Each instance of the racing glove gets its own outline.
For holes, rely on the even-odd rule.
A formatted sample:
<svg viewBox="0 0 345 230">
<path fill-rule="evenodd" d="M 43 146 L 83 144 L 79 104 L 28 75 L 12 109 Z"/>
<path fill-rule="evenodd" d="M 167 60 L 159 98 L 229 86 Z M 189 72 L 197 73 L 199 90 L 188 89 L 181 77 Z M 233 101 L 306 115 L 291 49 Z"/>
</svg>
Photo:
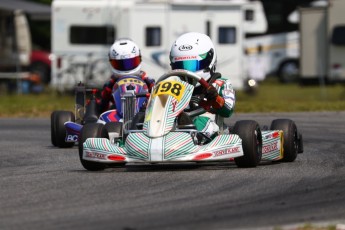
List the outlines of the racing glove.
<svg viewBox="0 0 345 230">
<path fill-rule="evenodd" d="M 215 100 L 218 95 L 217 89 L 212 85 L 209 85 L 207 89 L 205 91 L 205 96 L 209 102 L 210 101 Z"/>
<path fill-rule="evenodd" d="M 217 89 L 213 86 L 211 85 L 206 89 L 205 94 L 205 99 L 206 97 L 207 101 L 201 101 L 200 105 L 205 109 L 205 110 L 210 111 L 211 107 L 215 109 L 219 109 L 223 107 L 225 102 L 224 98 L 223 98 L 218 94 Z"/>
<path fill-rule="evenodd" d="M 149 92 L 151 93 L 151 91 L 155 84 L 155 80 L 151 78 L 146 75 L 146 72 L 142 71 L 140 71 L 140 75 L 142 80 L 145 81 L 146 85 L 147 84 Z"/>
</svg>

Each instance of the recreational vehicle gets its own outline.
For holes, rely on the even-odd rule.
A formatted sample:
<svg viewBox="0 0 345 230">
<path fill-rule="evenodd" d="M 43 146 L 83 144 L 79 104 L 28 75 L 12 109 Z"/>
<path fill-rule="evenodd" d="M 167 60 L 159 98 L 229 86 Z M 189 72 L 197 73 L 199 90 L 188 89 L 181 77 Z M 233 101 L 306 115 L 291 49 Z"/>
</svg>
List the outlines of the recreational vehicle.
<svg viewBox="0 0 345 230">
<path fill-rule="evenodd" d="M 241 89 L 244 85 L 245 73 L 243 59 L 243 42 L 245 33 L 257 33 L 264 32 L 267 27 L 267 21 L 260 1 L 234 0 L 222 0 L 218 1 L 202 0 L 115 0 L 54 0 L 52 4 L 52 51 L 55 57 L 52 64 L 52 85 L 59 89 L 70 89 L 80 81 L 93 85 L 100 86 L 111 74 L 107 56 L 109 48 L 115 39 L 123 37 L 130 38 L 136 42 L 141 49 L 144 70 L 153 78 L 157 78 L 169 69 L 169 50 L 174 40 L 183 33 L 193 31 L 208 34 L 214 42 L 218 56 L 218 71 L 232 80 L 235 89 Z"/>
<path fill-rule="evenodd" d="M 246 38 L 244 43 L 246 55 L 245 58 L 245 64 L 246 62 L 249 76 L 254 75 L 259 76 L 261 71 L 261 77 L 272 76 L 278 77 L 281 82 L 285 83 L 297 81 L 299 76 L 300 44 L 300 34 L 298 30 L 300 19 L 298 10 L 300 6 L 307 7 L 323 7 L 328 5 L 328 0 L 300 0 L 295 2 L 262 0 L 266 13 L 266 17 L 271 19 L 268 21 L 269 27 L 267 31 L 264 35 L 252 35 Z M 295 5 L 296 9 L 291 12 L 288 10 Z M 288 14 L 288 17 L 283 17 Z"/>
<path fill-rule="evenodd" d="M 316 7 L 300 8 L 299 12 L 300 16 L 300 37 L 301 54 L 300 63 L 301 67 L 300 72 L 300 76 L 302 83 L 306 83 L 319 82 L 324 83 L 331 82 L 345 82 L 345 13 L 345 0 L 331 0 L 327 6 L 321 7 Z"/>
<path fill-rule="evenodd" d="M 245 39 L 245 63 L 247 64 L 248 74 L 249 79 L 253 74 L 250 72 L 257 71 L 262 71 L 262 79 L 258 80 L 264 80 L 266 76 L 273 75 L 278 77 L 280 81 L 285 83 L 288 82 L 295 81 L 297 78 L 299 67 L 298 63 L 299 55 L 299 34 L 296 30 L 291 32 L 285 32 L 276 34 L 264 35 L 252 37 Z M 254 69 L 258 61 L 261 65 L 259 70 Z"/>
<path fill-rule="evenodd" d="M 26 16 L 21 10 L 12 11 L 0 9 L 0 56 L 1 60 L 0 65 L 0 79 L 21 78 L 25 77 L 28 73 L 23 70 L 26 70 L 30 64 L 31 44 L 31 36 Z"/>
<path fill-rule="evenodd" d="M 49 20 L 50 14 L 50 6 L 48 6 L 36 3 L 25 3 L 9 0 L 7 1 L 1 1 L 0 6 L 0 83 L 7 86 L 7 91 L 12 92 L 17 91 L 23 93 L 32 91 L 39 92 L 42 90 L 41 83 L 48 83 L 50 80 L 50 65 L 49 52 L 42 50 L 33 42 L 34 32 L 30 30 L 31 22 L 45 21 Z"/>
</svg>

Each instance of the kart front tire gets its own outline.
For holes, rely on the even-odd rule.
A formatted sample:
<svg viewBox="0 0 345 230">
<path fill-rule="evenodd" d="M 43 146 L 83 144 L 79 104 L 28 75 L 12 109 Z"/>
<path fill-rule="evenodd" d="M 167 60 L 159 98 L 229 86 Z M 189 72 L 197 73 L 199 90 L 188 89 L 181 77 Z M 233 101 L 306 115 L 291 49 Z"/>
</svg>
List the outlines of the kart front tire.
<svg viewBox="0 0 345 230">
<path fill-rule="evenodd" d="M 299 147 L 298 143 L 298 134 L 296 125 L 292 120 L 288 119 L 277 119 L 272 121 L 270 128 L 272 130 L 282 130 L 283 132 L 283 157 L 282 161 L 287 162 L 292 162 L 296 159 Z"/>
<path fill-rule="evenodd" d="M 260 163 L 262 155 L 262 139 L 261 130 L 258 123 L 256 121 L 248 120 L 243 120 L 241 121 L 237 121 L 232 129 L 232 133 L 237 134 L 242 140 L 242 145 L 244 156 L 235 158 L 235 162 L 238 167 L 246 168 L 251 167 L 256 167 Z"/>
<path fill-rule="evenodd" d="M 97 123 L 89 123 L 84 125 L 81 131 L 80 137 L 79 140 L 79 155 L 82 166 L 86 169 L 90 171 L 100 171 L 105 169 L 106 165 L 101 163 L 84 160 L 82 157 L 83 155 L 83 144 L 86 140 L 88 138 L 107 138 L 107 133 L 105 129 L 103 124 Z"/>
<path fill-rule="evenodd" d="M 65 122 L 70 121 L 75 122 L 75 117 L 73 113 L 69 111 L 54 111 L 51 115 L 51 139 L 52 145 L 61 148 L 69 148 L 73 147 L 75 143 L 73 142 L 65 142 L 66 134 L 66 129 L 64 125 Z"/>
</svg>

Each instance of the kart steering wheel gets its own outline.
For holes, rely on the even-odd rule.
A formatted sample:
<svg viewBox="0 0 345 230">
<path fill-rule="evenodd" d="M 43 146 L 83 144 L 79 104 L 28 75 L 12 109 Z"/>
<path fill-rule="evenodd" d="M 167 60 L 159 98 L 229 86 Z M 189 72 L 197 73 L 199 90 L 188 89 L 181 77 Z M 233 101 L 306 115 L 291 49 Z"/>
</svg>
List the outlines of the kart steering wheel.
<svg viewBox="0 0 345 230">
<path fill-rule="evenodd" d="M 175 69 L 177 70 L 172 70 L 164 74 L 158 79 L 156 83 L 160 82 L 172 76 L 181 76 L 193 79 L 200 83 L 200 85 L 204 87 L 206 90 L 209 86 L 209 84 L 205 79 L 190 71 L 181 69 Z"/>
</svg>

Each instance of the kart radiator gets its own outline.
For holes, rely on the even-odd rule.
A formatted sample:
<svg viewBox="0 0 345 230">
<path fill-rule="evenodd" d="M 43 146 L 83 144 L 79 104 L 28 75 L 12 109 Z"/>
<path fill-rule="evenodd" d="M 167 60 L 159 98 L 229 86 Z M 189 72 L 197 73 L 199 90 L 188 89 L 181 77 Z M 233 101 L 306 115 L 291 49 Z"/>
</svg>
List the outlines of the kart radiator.
<svg viewBox="0 0 345 230">
<path fill-rule="evenodd" d="M 123 124 L 124 122 L 125 126 L 129 125 L 128 122 L 132 120 L 135 114 L 136 106 L 136 96 L 130 93 L 125 93 L 127 94 L 124 94 L 122 98 L 121 97 L 122 102 L 123 120 Z M 126 128 L 128 128 L 127 126 Z"/>
</svg>

